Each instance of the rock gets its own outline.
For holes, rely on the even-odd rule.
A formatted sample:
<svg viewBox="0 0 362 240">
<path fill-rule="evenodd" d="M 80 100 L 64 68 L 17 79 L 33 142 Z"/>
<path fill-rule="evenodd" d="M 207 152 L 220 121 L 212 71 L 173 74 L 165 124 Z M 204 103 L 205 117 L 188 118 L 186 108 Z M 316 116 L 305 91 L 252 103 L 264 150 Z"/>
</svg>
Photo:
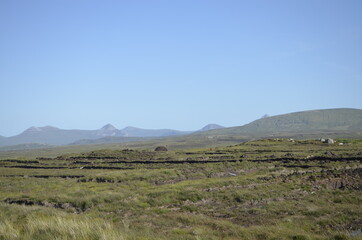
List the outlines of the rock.
<svg viewBox="0 0 362 240">
<path fill-rule="evenodd" d="M 323 153 L 329 157 L 337 156 L 336 155 L 336 154 L 330 151 L 326 151 L 328 152 Z"/>
<path fill-rule="evenodd" d="M 322 138 L 319 140 L 324 143 L 330 144 L 334 144 L 335 142 L 336 141 L 330 138 L 326 139 Z"/>
<path fill-rule="evenodd" d="M 329 138 L 325 141 L 325 142 L 329 144 L 334 144 L 335 142 L 333 139 Z"/>
<path fill-rule="evenodd" d="M 155 148 L 155 151 L 168 151 L 168 149 L 164 146 L 159 146 Z"/>
</svg>

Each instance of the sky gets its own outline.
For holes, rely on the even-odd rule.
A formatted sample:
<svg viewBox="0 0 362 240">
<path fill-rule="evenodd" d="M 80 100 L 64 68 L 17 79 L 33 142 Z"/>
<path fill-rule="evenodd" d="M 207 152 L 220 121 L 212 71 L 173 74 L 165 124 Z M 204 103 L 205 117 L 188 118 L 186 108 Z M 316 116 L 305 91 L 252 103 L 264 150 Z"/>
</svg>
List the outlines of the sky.
<svg viewBox="0 0 362 240">
<path fill-rule="evenodd" d="M 362 0 L 305 0 L 301 1 L 237 0 L 177 0 L 173 1 L 103 0 L 53 0 L 0 0 L 0 136 L 10 136 L 18 134 L 30 127 L 50 125 L 65 129 L 98 129 L 109 122 L 119 129 L 129 126 L 151 129 L 168 128 L 182 130 L 196 130 L 211 122 L 226 126 L 240 126 L 259 118 L 265 114 L 274 115 L 307 110 L 345 107 L 362 109 Z"/>
</svg>

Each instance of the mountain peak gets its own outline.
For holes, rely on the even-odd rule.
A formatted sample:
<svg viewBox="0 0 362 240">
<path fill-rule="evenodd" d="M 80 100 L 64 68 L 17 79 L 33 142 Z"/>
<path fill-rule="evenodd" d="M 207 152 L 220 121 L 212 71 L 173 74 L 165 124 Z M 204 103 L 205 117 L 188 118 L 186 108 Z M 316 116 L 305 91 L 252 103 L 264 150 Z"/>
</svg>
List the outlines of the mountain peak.
<svg viewBox="0 0 362 240">
<path fill-rule="evenodd" d="M 123 129 L 121 130 L 125 131 L 136 130 L 140 130 L 140 128 L 132 127 L 133 126 L 128 126 Z"/>
<path fill-rule="evenodd" d="M 100 129 L 102 130 L 113 131 L 118 129 L 116 128 L 111 124 L 107 124 Z"/>
<path fill-rule="evenodd" d="M 59 128 L 48 125 L 49 126 L 40 127 L 40 129 L 44 131 L 55 130 L 59 130 Z"/>
<path fill-rule="evenodd" d="M 222 126 L 217 124 L 209 124 L 205 126 L 201 129 L 198 131 L 205 131 L 217 129 L 226 128 Z"/>
<path fill-rule="evenodd" d="M 42 129 L 38 127 L 33 126 L 29 128 L 24 131 L 25 132 L 41 132 L 42 130 Z"/>
<path fill-rule="evenodd" d="M 29 133 L 42 132 L 46 131 L 59 130 L 58 128 L 51 126 L 37 127 L 33 126 L 29 128 L 24 131 L 24 132 Z"/>
</svg>

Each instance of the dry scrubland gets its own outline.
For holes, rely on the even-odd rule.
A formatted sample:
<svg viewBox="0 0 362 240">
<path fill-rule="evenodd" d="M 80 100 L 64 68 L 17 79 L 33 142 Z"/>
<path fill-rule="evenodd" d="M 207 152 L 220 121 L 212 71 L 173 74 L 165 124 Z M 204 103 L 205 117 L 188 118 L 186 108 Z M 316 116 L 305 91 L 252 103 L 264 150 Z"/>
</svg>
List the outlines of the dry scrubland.
<svg viewBox="0 0 362 240">
<path fill-rule="evenodd" d="M 340 140 L 335 144 L 326 144 L 319 141 L 290 141 L 286 139 L 271 139 L 248 142 L 227 147 L 157 152 L 146 150 L 103 150 L 74 154 L 67 154 L 52 158 L 4 158 L 0 160 L 0 239 L 183 239 L 361 239 L 362 209 L 362 140 Z"/>
</svg>

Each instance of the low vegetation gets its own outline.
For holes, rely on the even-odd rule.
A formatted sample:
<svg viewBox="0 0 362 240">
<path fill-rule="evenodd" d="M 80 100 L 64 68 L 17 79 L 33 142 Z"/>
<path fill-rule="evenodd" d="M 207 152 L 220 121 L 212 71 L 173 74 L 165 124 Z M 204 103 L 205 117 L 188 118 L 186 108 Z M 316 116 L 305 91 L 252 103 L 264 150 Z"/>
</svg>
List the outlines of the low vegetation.
<svg viewBox="0 0 362 240">
<path fill-rule="evenodd" d="M 267 139 L 252 141 L 230 146 L 183 150 L 157 151 L 137 149 L 108 149 L 88 151 L 81 153 L 65 153 L 55 157 L 3 157 L 0 162 L 0 239 L 272 239 L 362 239 L 361 229 L 362 219 L 362 141 L 339 139 L 334 145 L 315 140 Z"/>
</svg>

